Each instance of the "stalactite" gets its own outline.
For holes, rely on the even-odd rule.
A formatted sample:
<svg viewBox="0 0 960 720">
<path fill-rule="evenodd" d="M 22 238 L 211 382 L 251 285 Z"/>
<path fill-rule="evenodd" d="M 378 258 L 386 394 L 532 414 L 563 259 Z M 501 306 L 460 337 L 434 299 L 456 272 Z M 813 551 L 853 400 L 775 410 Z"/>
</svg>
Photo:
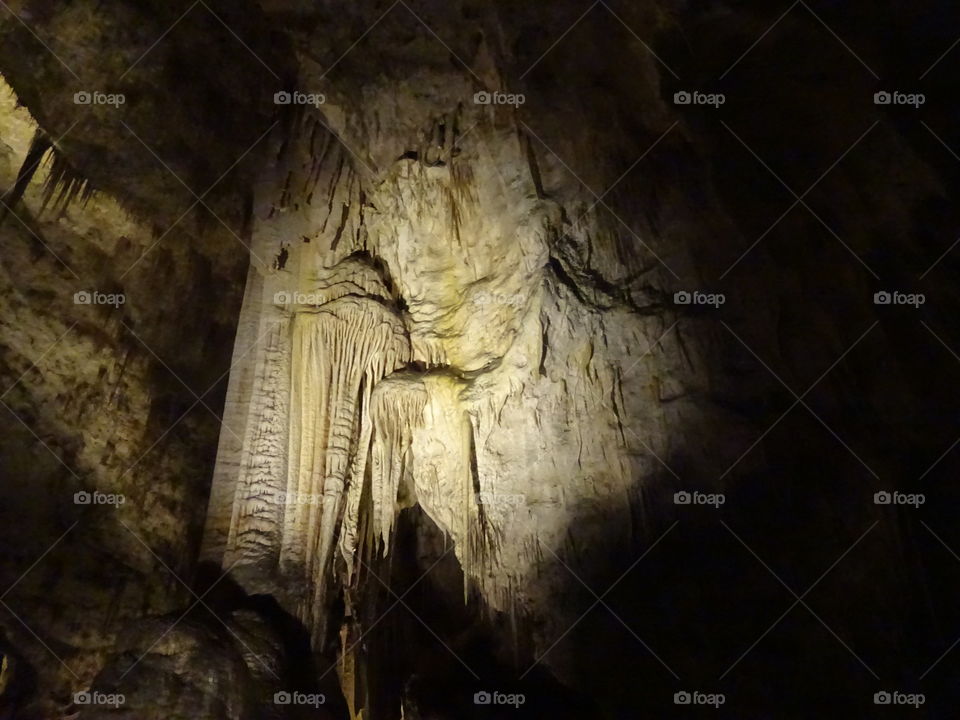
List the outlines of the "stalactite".
<svg viewBox="0 0 960 720">
<path fill-rule="evenodd" d="M 371 451 L 371 490 L 373 501 L 373 530 L 383 543 L 384 553 L 389 548 L 394 519 L 398 511 L 397 502 L 401 482 L 411 471 L 410 460 L 414 429 L 422 426 L 422 413 L 427 400 L 426 391 L 420 382 L 409 382 L 402 378 L 391 379 L 377 386 L 372 398 L 371 415 L 373 430 L 373 441 Z"/>
<path fill-rule="evenodd" d="M 349 472 L 357 467 L 350 460 L 357 455 L 357 441 L 365 436 L 365 418 L 360 418 L 359 408 L 369 406 L 369 392 L 376 382 L 409 361 L 409 346 L 403 325 L 386 307 L 372 299 L 346 295 L 315 310 L 304 310 L 295 314 L 292 333 L 291 401 L 286 508 L 280 552 L 280 566 L 285 575 L 301 575 L 312 589 L 302 614 L 319 639 L 325 636 L 324 602 L 326 581 L 344 490 L 355 483 Z"/>
<path fill-rule="evenodd" d="M 39 127 L 35 132 L 26 156 L 20 168 L 14 185 L 2 199 L 3 205 L 0 209 L 0 222 L 4 219 L 8 211 L 14 207 L 20 200 L 31 182 L 45 155 L 53 146 L 51 140 Z"/>
<path fill-rule="evenodd" d="M 66 209 L 75 199 L 79 198 L 82 204 L 86 204 L 95 191 L 91 181 L 79 171 L 53 146 L 50 158 L 50 170 L 44 184 L 41 212 L 53 201 L 54 208 Z"/>
</svg>

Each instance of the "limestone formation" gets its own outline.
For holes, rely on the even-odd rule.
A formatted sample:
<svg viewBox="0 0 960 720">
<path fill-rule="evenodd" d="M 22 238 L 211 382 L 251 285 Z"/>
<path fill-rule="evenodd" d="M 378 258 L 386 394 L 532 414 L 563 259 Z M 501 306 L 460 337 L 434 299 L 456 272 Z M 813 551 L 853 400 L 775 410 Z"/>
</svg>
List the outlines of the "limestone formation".
<svg viewBox="0 0 960 720">
<path fill-rule="evenodd" d="M 538 191 L 539 175 L 519 142 L 509 139 L 504 120 L 478 109 L 445 117 L 436 148 L 442 163 L 404 157 L 402 135 L 365 138 L 375 148 L 394 142 L 393 162 L 377 178 L 346 171 L 344 155 L 318 118 L 305 113 L 268 174 L 286 179 L 280 188 L 265 187 L 253 233 L 253 255 L 274 261 L 253 264 L 241 318 L 238 348 L 263 331 L 271 338 L 262 351 L 239 359 L 228 392 L 227 426 L 247 428 L 243 443 L 223 432 L 204 543 L 204 554 L 243 580 L 249 591 L 266 592 L 273 582 L 286 589 L 288 607 L 312 628 L 319 647 L 329 636 L 328 607 L 370 555 L 389 555 L 396 516 L 404 508 L 417 504 L 450 538 L 465 575 L 464 598 L 475 585 L 494 611 L 544 612 L 559 579 L 542 575 L 543 547 L 559 547 L 582 501 L 610 503 L 611 517 L 628 529 L 633 503 L 642 502 L 643 480 L 666 450 L 661 417 L 651 416 L 641 437 L 623 427 L 658 404 L 656 375 L 644 380 L 671 328 L 665 320 L 617 311 L 605 316 L 589 306 L 550 261 L 550 238 L 564 232 L 559 208 Z M 631 371 L 633 396 L 626 394 L 619 379 Z M 423 136 L 437 137 L 436 123 Z"/>
<path fill-rule="evenodd" d="M 479 717 L 664 718 L 676 712 L 673 692 L 709 683 L 729 693 L 734 716 L 801 717 L 784 698 L 849 717 L 869 716 L 876 682 L 928 683 L 947 706 L 956 599 L 930 590 L 954 575 L 955 417 L 960 394 L 952 302 L 957 271 L 953 89 L 957 11 L 942 0 L 918 10 L 899 3 L 800 3 L 785 12 L 758 2 L 327 0 L 19 0 L 0 7 L 0 394 L 0 719 L 125 717 L 203 720 L 444 720 Z M 878 78 L 921 77 L 932 101 L 921 109 L 872 102 Z M 931 494 L 924 514 L 872 502 L 873 492 L 897 485 Z M 922 310 L 874 302 L 875 292 L 893 288 L 930 294 Z M 82 692 L 127 692 L 127 708 L 76 707 Z M 486 707 L 485 691 L 527 692 L 524 709 Z M 820 575 L 823 583 L 766 636 L 763 628 Z M 726 495 L 723 509 L 683 504 L 679 490 Z M 276 701 L 284 690 L 326 694 L 323 708 Z M 722 107 L 683 102 L 696 89 L 729 93 Z M 126 94 L 120 105 L 83 101 L 98 92 Z"/>
</svg>

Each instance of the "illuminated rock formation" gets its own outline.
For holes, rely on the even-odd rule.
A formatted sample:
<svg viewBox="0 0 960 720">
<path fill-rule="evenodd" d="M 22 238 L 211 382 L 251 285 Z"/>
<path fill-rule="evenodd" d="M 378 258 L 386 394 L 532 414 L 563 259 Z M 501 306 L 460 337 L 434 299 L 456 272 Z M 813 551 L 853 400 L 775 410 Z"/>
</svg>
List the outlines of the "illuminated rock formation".
<svg viewBox="0 0 960 720">
<path fill-rule="evenodd" d="M 666 717 L 675 711 L 671 679 L 718 678 L 785 600 L 783 584 L 798 592 L 871 529 L 809 602 L 835 634 L 784 621 L 728 678 L 741 716 L 784 715 L 787 697 L 854 716 L 868 716 L 874 678 L 914 678 L 955 640 L 940 631 L 960 624 L 951 593 L 917 592 L 952 577 L 957 464 L 954 417 L 960 391 L 952 328 L 957 229 L 950 84 L 960 53 L 950 51 L 958 6 L 914 9 L 850 0 L 862 13 L 803 4 L 782 14 L 767 3 L 376 1 L 21 0 L 0 8 L 0 68 L 17 95 L 0 88 L 0 292 L 0 654 L 10 662 L 0 681 L 0 717 L 59 718 L 75 691 L 129 689 L 127 709 L 83 708 L 81 718 L 299 719 L 308 711 L 274 701 L 278 690 L 328 694 L 317 720 L 451 720 L 482 715 L 474 693 L 515 682 L 531 699 L 520 718 Z M 898 77 L 913 67 L 931 101 L 921 109 L 875 105 L 875 77 Z M 870 500 L 897 477 L 931 494 L 923 515 Z M 922 309 L 875 305 L 874 292 L 884 287 L 930 295 Z M 673 502 L 678 489 L 728 493 L 722 512 Z M 696 87 L 730 93 L 722 108 L 675 100 Z M 93 489 L 127 498 L 122 508 L 78 504 L 75 493 Z M 123 105 L 77 102 L 77 92 L 128 93 Z M 83 303 L 89 290 L 125 295 L 119 308 Z M 686 302 L 692 297 L 725 295 L 722 306 Z M 928 677 L 949 678 L 948 657 Z M 903 60 L 888 49 L 914 46 Z"/>
<path fill-rule="evenodd" d="M 509 614 L 544 612 L 562 577 L 542 573 L 545 549 L 562 546 L 573 518 L 586 501 L 608 503 L 612 526 L 628 534 L 645 477 L 658 467 L 653 454 L 666 452 L 662 415 L 649 414 L 642 439 L 623 426 L 657 407 L 662 382 L 679 383 L 684 371 L 621 388 L 620 377 L 629 371 L 641 379 L 663 343 L 674 343 L 662 317 L 594 306 L 550 257 L 550 237 L 587 228 L 564 228 L 561 210 L 537 189 L 540 173 L 500 119 L 477 107 L 431 123 L 413 160 L 402 152 L 410 140 L 390 135 L 364 140 L 371 148 L 392 143 L 394 160 L 376 178 L 350 169 L 350 157 L 311 113 L 305 113 L 269 173 L 284 183 L 261 188 L 254 231 L 253 262 L 238 338 L 267 337 L 260 352 L 235 360 L 221 444 L 204 543 L 204 556 L 228 570 L 251 592 L 282 592 L 287 606 L 311 628 L 318 648 L 332 637 L 326 622 L 329 603 L 356 581 L 360 564 L 390 553 L 395 520 L 402 509 L 416 505 L 449 537 L 464 574 L 464 597 L 477 587 L 491 609 Z M 545 634 L 562 631 L 563 616 Z M 423 160 L 427 151 L 437 154 L 437 163 Z"/>
</svg>

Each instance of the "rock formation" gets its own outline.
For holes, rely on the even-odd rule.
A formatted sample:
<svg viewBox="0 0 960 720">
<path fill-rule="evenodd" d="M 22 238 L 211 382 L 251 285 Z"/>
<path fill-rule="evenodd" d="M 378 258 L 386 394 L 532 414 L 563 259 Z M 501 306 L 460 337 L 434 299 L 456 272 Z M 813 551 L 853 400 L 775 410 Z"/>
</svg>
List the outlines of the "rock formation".
<svg viewBox="0 0 960 720">
<path fill-rule="evenodd" d="M 24 2 L 0 10 L 0 194 L 0 400 L 4 562 L 0 567 L 0 717 L 277 718 L 416 719 L 510 717 L 665 717 L 677 712 L 674 692 L 723 693 L 734 716 L 870 715 L 878 688 L 925 689 L 934 718 L 953 696 L 935 666 L 960 618 L 949 595 L 952 530 L 954 417 L 960 376 L 951 336 L 956 212 L 948 200 L 960 177 L 942 138 L 957 112 L 948 99 L 930 103 L 922 120 L 873 102 L 875 80 L 906 64 L 920 73 L 936 59 L 886 46 L 931 31 L 945 50 L 952 41 L 919 11 L 853 4 L 876 17 L 878 32 L 811 2 L 774 15 L 764 3 L 494 3 L 483 0 L 374 2 Z M 873 502 L 874 493 L 895 488 L 927 497 L 925 510 Z M 947 98 L 950 55 L 925 75 L 929 98 Z M 886 307 L 874 294 L 897 289 L 926 297 L 919 308 Z M 76 692 L 124 698 L 123 707 L 78 706 Z M 123 104 L 78 103 L 82 92 L 123 93 Z M 485 707 L 485 692 L 517 698 L 523 708 Z M 693 102 L 723 92 L 723 105 Z"/>
</svg>

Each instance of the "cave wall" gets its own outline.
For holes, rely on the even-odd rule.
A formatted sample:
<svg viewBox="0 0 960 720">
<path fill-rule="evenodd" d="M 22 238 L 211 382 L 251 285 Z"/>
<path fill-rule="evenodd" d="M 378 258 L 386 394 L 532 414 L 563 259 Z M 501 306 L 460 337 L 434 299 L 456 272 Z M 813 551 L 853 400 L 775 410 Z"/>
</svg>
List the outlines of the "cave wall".
<svg viewBox="0 0 960 720">
<path fill-rule="evenodd" d="M 15 662 L 11 690 L 27 692 L 26 681 L 45 689 L 45 708 L 68 707 L 74 692 L 85 690 L 118 644 L 122 629 L 145 616 L 162 616 L 180 608 L 190 595 L 180 578 L 192 578 L 219 429 L 219 411 L 239 303 L 238 282 L 247 260 L 241 246 L 214 231 L 194 246 L 182 242 L 196 231 L 183 226 L 164 239 L 106 192 L 83 201 L 56 202 L 63 186 L 53 174 L 57 163 L 50 152 L 35 161 L 27 159 L 38 125 L 5 82 L 0 88 L 1 189 L 12 189 L 21 169 L 39 165 L 19 202 L 3 195 L 2 324 L 2 516 L 3 648 Z"/>
<path fill-rule="evenodd" d="M 913 541 L 871 497 L 893 480 L 872 467 L 900 468 L 904 457 L 933 458 L 950 440 L 940 428 L 916 431 L 902 421 L 922 416 L 924 402 L 897 380 L 910 364 L 878 367 L 873 358 L 898 356 L 891 344 L 903 321 L 873 304 L 874 292 L 888 286 L 916 287 L 916 279 L 876 262 L 878 243 L 913 265 L 928 259 L 926 249 L 911 244 L 918 211 L 944 192 L 931 158 L 891 119 L 850 97 L 871 98 L 871 77 L 846 74 L 824 86 L 817 71 L 854 62 L 841 43 L 807 59 L 788 78 L 801 92 L 778 92 L 759 59 L 731 79 L 723 124 L 670 103 L 678 78 L 641 43 L 617 42 L 601 61 L 585 49 L 624 32 L 621 22 L 600 12 L 528 78 L 516 72 L 538 57 L 521 31 L 524 12 L 477 14 L 477 35 L 447 34 L 443 46 L 425 44 L 414 19 L 399 11 L 370 44 L 332 68 L 316 56 L 323 43 L 306 34 L 298 88 L 325 96 L 324 105 L 297 115 L 257 200 L 258 253 L 267 258 L 249 284 L 263 306 L 246 312 L 264 319 L 321 306 L 316 277 L 350 274 L 340 263 L 371 260 L 385 287 L 353 281 L 355 291 L 387 299 L 409 335 L 412 365 L 382 382 L 380 413 L 357 393 L 326 409 L 332 418 L 344 414 L 351 443 L 325 441 L 350 469 L 333 524 L 309 524 L 306 543 L 329 547 L 331 534 L 340 533 L 341 571 L 324 563 L 306 574 L 332 604 L 340 584 L 375 584 L 368 570 L 376 552 L 390 554 L 393 517 L 414 502 L 452 542 L 467 588 L 488 612 L 518 618 L 527 652 L 572 685 L 611 682 L 594 676 L 576 642 L 553 648 L 584 608 L 556 603 L 578 576 L 604 579 L 611 552 L 634 558 L 676 519 L 722 545 L 736 536 L 706 530 L 710 517 L 674 507 L 675 490 L 726 494 L 728 528 L 781 529 L 783 544 L 810 545 L 825 566 L 869 528 L 876 546 L 851 577 L 853 598 L 875 583 L 900 596 L 917 580 L 879 559 L 886 554 L 908 564 Z M 206 547 L 224 566 L 252 564 L 283 543 L 263 536 L 262 517 L 288 517 L 293 469 L 274 454 L 268 469 L 251 446 L 221 457 Z M 298 360 L 284 351 L 258 360 L 251 374 L 265 380 L 241 391 L 248 418 L 275 449 L 325 436 L 284 416 L 282 383 Z M 809 184 L 840 158 L 844 161 L 816 192 L 817 213 L 790 213 L 769 243 L 734 263 L 775 220 L 754 214 L 772 194 L 769 177 L 737 130 Z M 894 600 L 857 619 L 852 605 L 837 600 L 833 618 L 879 657 L 885 644 L 910 645 L 902 635 L 870 638 L 867 624 L 902 622 L 904 607 Z M 753 24 L 706 38 L 693 12 L 686 28 L 716 55 L 748 37 Z M 530 102 L 519 109 L 474 104 L 474 92 L 524 90 Z M 629 25 L 664 32 L 666 49 L 682 31 L 670 20 L 638 8 Z M 765 592 L 730 603 L 733 645 L 751 611 L 771 600 Z M 309 625 L 327 617 L 315 593 L 294 591 L 288 602 Z M 723 309 L 689 308 L 674 302 L 676 291 L 723 292 Z M 786 20 L 790 51 L 818 37 L 815 17 Z M 251 587 L 291 584 L 281 559 L 251 571 Z M 819 123 L 805 109 L 815 88 L 842 122 Z M 811 402 L 777 428 L 792 398 L 786 387 L 813 390 Z M 789 140 L 768 138 L 779 112 L 799 117 Z M 820 218 L 869 217 L 839 235 Z M 695 543 L 664 551 L 702 571 L 708 560 L 687 558 Z M 250 527 L 255 552 L 222 541 Z M 874 181 L 895 172 L 914 178 L 909 189 Z M 767 89 L 768 108 L 749 105 L 745 90 Z M 720 652 L 690 663 L 700 672 L 724 659 Z M 739 560 L 730 560 L 732 577 L 753 576 Z M 611 705 L 639 701 L 620 686 Z M 321 621 L 315 643 L 328 643 L 334 633 Z M 807 524 L 828 527 L 815 543 L 807 535 Z M 819 478 L 812 486 L 785 480 L 792 474 Z M 850 145 L 872 133 L 867 149 L 854 154 Z M 691 61 L 680 61 L 687 76 L 703 71 Z M 629 79 L 610 67 L 634 68 Z M 624 631 L 601 625 L 600 636 Z"/>
<path fill-rule="evenodd" d="M 516 7 L 485 2 L 310 4 L 278 1 L 197 8 L 125 80 L 131 103 L 119 113 L 99 108 L 74 130 L 73 80 L 13 16 L 3 16 L 0 67 L 58 149 L 59 162 L 33 180 L 14 219 L 6 219 L 4 366 L 11 415 L 4 450 L 13 582 L 73 520 L 72 491 L 87 486 L 134 499 L 96 518 L 59 565 L 53 552 L 9 596 L 39 638 L 10 616 L 4 633 L 56 699 L 116 676 L 116 648 L 150 646 L 145 637 L 118 641 L 118 627 L 190 606 L 189 592 L 160 570 L 153 552 L 192 585 L 198 554 L 243 595 L 269 595 L 303 624 L 357 712 L 389 718 L 427 704 L 438 676 L 454 688 L 435 713 L 467 718 L 482 682 L 535 679 L 527 711 L 559 688 L 593 697 L 598 717 L 663 716 L 678 688 L 721 689 L 742 707 L 829 707 L 860 713 L 879 682 L 910 688 L 951 641 L 957 614 L 949 595 L 929 589 L 952 581 L 939 537 L 951 546 L 957 365 L 950 349 L 956 265 L 949 249 L 960 223 L 950 201 L 959 174 L 938 133 L 956 123 L 949 85 L 952 57 L 923 81 L 931 101 L 921 118 L 871 102 L 880 85 L 908 84 L 934 61 L 907 40 L 920 35 L 947 49 L 953 38 L 922 9 L 796 7 L 778 20 L 763 3 L 650 3 Z M 94 3 L 16 3 L 12 8 L 72 65 L 118 71 L 90 75 L 107 86 L 189 7 L 118 3 L 93 21 Z M 842 556 L 800 620 L 792 617 L 730 674 L 720 675 L 791 599 L 763 562 L 799 594 Z M 10 96 L 3 118 L 3 186 L 12 186 L 36 128 Z M 39 212 L 46 173 L 101 189 L 85 204 Z M 409 587 L 427 573 L 410 603 L 428 629 L 393 615 L 368 636 L 397 599 L 379 581 Z M 237 174 L 129 272 L 125 272 L 233 163 Z M 88 286 L 129 296 L 119 311 L 75 307 L 71 294 Z M 873 492 L 894 489 L 928 493 L 924 511 L 874 505 Z M 676 105 L 673 93 L 698 86 L 727 94 L 721 110 Z M 876 306 L 875 291 L 925 292 L 923 310 Z M 725 494 L 723 510 L 674 504 L 680 490 Z M 275 106 L 274 92 L 296 90 L 325 98 L 318 107 Z M 481 91 L 524 93 L 521 107 L 476 104 Z M 720 308 L 677 304 L 680 291 L 724 294 Z M 229 377 L 171 433 L 165 431 L 229 367 Z M 70 608 L 45 591 L 58 579 L 82 600 Z M 192 624 L 164 653 L 202 646 Z M 944 707 L 952 696 L 941 673 L 927 687 Z M 214 718 L 250 709 L 232 702 L 203 709 Z M 79 285 L 39 241 L 90 281 Z M 81 670 L 73 678 L 37 640 Z M 230 680 L 240 647 L 222 654 Z M 95 635 L 79 617 L 106 618 Z M 607 605 L 585 614 L 608 587 Z"/>
</svg>

